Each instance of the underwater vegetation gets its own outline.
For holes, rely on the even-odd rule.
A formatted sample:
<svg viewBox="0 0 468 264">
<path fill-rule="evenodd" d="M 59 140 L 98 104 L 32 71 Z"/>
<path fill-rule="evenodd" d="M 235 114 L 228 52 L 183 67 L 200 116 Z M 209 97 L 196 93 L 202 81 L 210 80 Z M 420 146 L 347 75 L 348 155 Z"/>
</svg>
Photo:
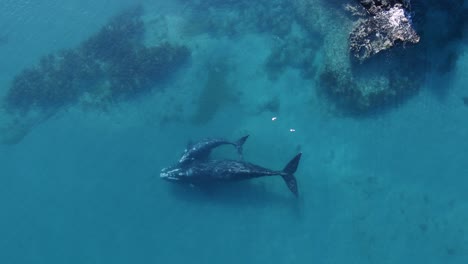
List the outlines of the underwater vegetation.
<svg viewBox="0 0 468 264">
<path fill-rule="evenodd" d="M 286 69 L 291 68 L 299 71 L 302 76 L 307 79 L 313 79 L 316 73 L 316 68 L 314 64 L 315 57 L 321 45 L 321 38 L 319 33 L 314 30 L 300 26 L 293 2 L 284 0 L 234 1 L 228 1 L 212 0 L 206 1 L 178 0 L 189 5 L 194 11 L 191 18 L 185 27 L 185 35 L 195 35 L 205 33 L 215 37 L 226 36 L 233 38 L 250 33 L 262 35 L 271 38 L 272 46 L 264 64 L 264 70 L 271 80 L 277 79 Z"/>
<path fill-rule="evenodd" d="M 232 1 L 211 0 L 207 1 L 178 0 L 190 6 L 193 11 L 191 15 L 192 17 L 186 25 L 186 33 L 195 35 L 198 34 L 207 33 L 215 37 L 222 36 L 236 37 L 242 34 L 251 33 L 266 33 L 276 37 L 282 38 L 290 33 L 292 27 L 294 22 L 294 11 L 290 2 L 283 0 L 266 0 L 248 1 L 244 0 Z"/>
<path fill-rule="evenodd" d="M 283 73 L 288 68 L 298 69 L 304 79 L 313 79 L 317 70 L 313 65 L 317 49 L 319 49 L 318 44 L 315 40 L 311 40 L 306 38 L 292 37 L 287 37 L 274 47 L 272 48 L 270 53 L 265 62 L 265 70 L 271 80 L 277 79 L 279 75 Z"/>
<path fill-rule="evenodd" d="M 426 75 L 431 69 L 441 73 L 449 73 L 456 63 L 459 52 L 457 41 L 464 38 L 467 27 L 467 6 L 462 1 L 380 0 L 350 0 L 346 1 L 332 0 L 265 0 L 253 1 L 209 0 L 205 1 L 187 0 L 177 0 L 186 6 L 186 18 L 182 30 L 188 38 L 201 34 L 208 34 L 213 38 L 222 37 L 234 38 L 247 34 L 259 34 L 271 40 L 263 66 L 264 73 L 272 80 L 279 78 L 287 69 L 297 70 L 303 78 L 308 79 L 319 95 L 323 95 L 332 107 L 342 113 L 357 116 L 369 114 L 400 104 L 418 92 Z M 97 104 L 118 100 L 128 100 L 156 88 L 180 68 L 190 56 L 190 50 L 185 46 L 164 42 L 148 47 L 143 44 L 145 37 L 145 24 L 142 20 L 143 9 L 139 6 L 128 9 L 114 17 L 95 34 L 76 47 L 44 56 L 37 65 L 24 70 L 16 76 L 6 94 L 4 104 L 9 112 L 26 112 L 35 108 L 40 110 L 55 109 L 85 100 Z M 373 27 L 394 21 L 381 17 L 392 13 L 392 7 L 400 20 L 411 33 L 417 32 L 418 43 L 413 45 L 403 45 L 404 40 L 397 38 L 387 42 L 389 36 L 378 30 L 369 30 L 360 35 L 356 28 Z M 364 52 L 365 60 L 355 61 L 355 55 L 362 55 L 359 49 L 350 49 L 350 43 L 367 41 L 376 31 L 383 38 L 369 39 L 380 45 L 374 52 Z M 216 83 L 225 86 L 221 78 L 213 78 L 207 82 L 207 88 Z M 363 14 L 365 18 L 351 17 L 350 11 Z M 416 35 L 411 35 L 407 42 L 416 42 Z M 214 111 L 199 108 L 200 113 L 210 113 Z"/>
<path fill-rule="evenodd" d="M 101 70 L 98 64 L 85 60 L 79 55 L 71 51 L 66 51 L 61 55 L 51 54 L 41 58 L 39 63 L 36 67 L 24 70 L 14 78 L 12 84 L 5 97 L 7 109 L 26 111 L 34 107 L 45 109 L 61 107 L 76 100 L 80 93 L 80 87 L 75 83 L 79 80 L 93 81 L 92 77 Z"/>
<path fill-rule="evenodd" d="M 139 6 L 124 11 L 114 17 L 96 33 L 76 48 L 70 49 L 47 55 L 41 58 L 38 65 L 24 70 L 15 77 L 5 96 L 5 108 L 10 112 L 27 112 L 34 109 L 41 110 L 57 109 L 79 101 L 84 94 L 93 97 L 98 103 L 110 100 L 130 99 L 154 88 L 159 83 L 165 80 L 182 65 L 191 56 L 188 47 L 165 43 L 161 43 L 147 48 L 143 43 L 145 28 L 142 19 L 143 9 Z"/>
<path fill-rule="evenodd" d="M 141 5 L 127 10 L 115 16 L 94 35 L 82 43 L 79 49 L 87 56 L 95 58 L 97 60 L 118 63 L 125 57 L 121 57 L 134 49 L 132 47 L 140 47 L 145 33 L 144 24 L 140 17 L 144 14 Z"/>
</svg>

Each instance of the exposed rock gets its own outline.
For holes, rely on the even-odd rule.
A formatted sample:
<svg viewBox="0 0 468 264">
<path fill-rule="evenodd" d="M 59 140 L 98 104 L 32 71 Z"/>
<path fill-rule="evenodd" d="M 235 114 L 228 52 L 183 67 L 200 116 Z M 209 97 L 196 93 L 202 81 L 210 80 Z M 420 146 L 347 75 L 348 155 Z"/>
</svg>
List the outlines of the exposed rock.
<svg viewBox="0 0 468 264">
<path fill-rule="evenodd" d="M 407 9 L 409 6 L 409 1 L 400 1 L 396 0 L 392 1 L 362 0 L 360 2 L 370 16 L 359 21 L 350 34 L 350 50 L 353 56 L 359 60 L 363 61 L 380 52 L 389 49 L 399 43 L 418 43 L 420 38 L 412 26 L 411 17 Z"/>
<path fill-rule="evenodd" d="M 383 11 L 389 10 L 390 9 L 396 5 L 401 5 L 403 8 L 408 9 L 410 8 L 410 1 L 408 0 L 359 0 L 360 4 L 365 8 L 370 15 L 374 16 Z"/>
</svg>

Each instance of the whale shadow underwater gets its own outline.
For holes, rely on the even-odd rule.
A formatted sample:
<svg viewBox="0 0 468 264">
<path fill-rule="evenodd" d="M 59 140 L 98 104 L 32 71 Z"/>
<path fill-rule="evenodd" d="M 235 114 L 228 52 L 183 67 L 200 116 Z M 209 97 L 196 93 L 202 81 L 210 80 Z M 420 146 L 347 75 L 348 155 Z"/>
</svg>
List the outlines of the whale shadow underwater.
<svg viewBox="0 0 468 264">
<path fill-rule="evenodd" d="M 176 184 L 170 184 L 170 192 L 175 198 L 192 203 L 202 203 L 219 204 L 224 206 L 229 205 L 234 207 L 239 206 L 251 206 L 260 208 L 268 206 L 276 206 L 280 207 L 287 206 L 291 206 L 296 207 L 300 205 L 300 199 L 289 195 L 271 190 L 265 183 L 254 181 L 241 181 L 228 184 L 220 183 L 211 183 L 200 186 L 195 186 Z"/>
</svg>

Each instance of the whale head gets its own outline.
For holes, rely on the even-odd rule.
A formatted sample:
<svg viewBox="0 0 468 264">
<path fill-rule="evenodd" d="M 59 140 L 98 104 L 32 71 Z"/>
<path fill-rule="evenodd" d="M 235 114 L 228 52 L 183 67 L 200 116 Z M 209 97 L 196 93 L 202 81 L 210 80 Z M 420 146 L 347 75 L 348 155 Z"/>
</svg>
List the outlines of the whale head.
<svg viewBox="0 0 468 264">
<path fill-rule="evenodd" d="M 185 173 L 183 169 L 176 167 L 170 167 L 168 168 L 163 168 L 160 173 L 160 178 L 161 178 L 168 181 L 178 181 L 182 178 L 181 177 L 185 176 Z"/>
</svg>

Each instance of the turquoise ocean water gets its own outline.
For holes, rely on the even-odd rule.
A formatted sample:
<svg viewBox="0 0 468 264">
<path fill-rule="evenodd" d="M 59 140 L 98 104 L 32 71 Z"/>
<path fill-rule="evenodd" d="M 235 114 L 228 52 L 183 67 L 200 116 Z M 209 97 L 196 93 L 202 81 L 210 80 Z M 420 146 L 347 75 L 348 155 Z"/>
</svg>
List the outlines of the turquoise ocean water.
<svg viewBox="0 0 468 264">
<path fill-rule="evenodd" d="M 466 31 L 444 43 L 445 35 L 431 34 L 431 27 L 420 28 L 423 45 L 427 45 L 424 79 L 418 92 L 395 104 L 369 111 L 365 116 L 350 116 L 334 109 L 333 102 L 319 94 L 319 72 L 327 60 L 348 61 L 339 51 L 345 46 L 351 21 L 338 1 L 312 1 L 314 7 L 305 14 L 298 11 L 299 1 L 206 1 L 155 1 L 141 1 L 144 11 L 141 18 L 145 25 L 144 44 L 150 46 L 166 41 L 187 46 L 191 52 L 190 59 L 167 79 L 145 94 L 101 107 L 93 107 L 81 101 L 56 109 L 46 118 L 14 117 L 2 110 L 0 117 L 1 144 L 0 149 L 0 263 L 378 263 L 468 263 L 468 107 L 462 99 L 468 95 L 468 60 Z M 0 0 L 0 95 L 6 95 L 14 77 L 25 68 L 34 67 L 43 55 L 75 47 L 95 33 L 112 17 L 136 2 L 127 0 L 111 1 L 24 1 Z M 247 133 L 251 135 L 244 147 L 244 159 L 271 169 L 280 169 L 300 150 L 303 156 L 297 173 L 300 196 L 295 199 L 278 176 L 227 185 L 208 193 L 189 187 L 177 186 L 159 179 L 159 170 L 175 163 L 189 141 L 215 136 L 234 140 Z M 292 46 L 293 50 L 277 61 L 272 73 L 264 66 L 274 48 L 287 49 Z M 425 9 L 430 18 L 448 22 L 451 12 Z M 235 158 L 233 148 L 220 147 L 213 156 Z M 309 11 L 317 28 L 307 28 L 297 14 L 308 17 Z M 283 29 L 281 20 L 290 18 L 287 12 L 296 12 L 289 29 Z M 414 20 L 424 7 L 413 0 Z M 400 48 L 397 52 L 410 56 L 413 48 Z M 460 4 L 466 10 L 468 2 L 446 1 L 448 5 Z M 383 55 L 382 64 L 392 59 L 392 51 Z M 442 72 L 437 65 L 446 65 L 446 57 L 452 58 Z M 427 43 L 438 37 L 442 40 L 432 46 Z M 466 13 L 462 13 L 460 21 L 466 26 Z"/>
</svg>

